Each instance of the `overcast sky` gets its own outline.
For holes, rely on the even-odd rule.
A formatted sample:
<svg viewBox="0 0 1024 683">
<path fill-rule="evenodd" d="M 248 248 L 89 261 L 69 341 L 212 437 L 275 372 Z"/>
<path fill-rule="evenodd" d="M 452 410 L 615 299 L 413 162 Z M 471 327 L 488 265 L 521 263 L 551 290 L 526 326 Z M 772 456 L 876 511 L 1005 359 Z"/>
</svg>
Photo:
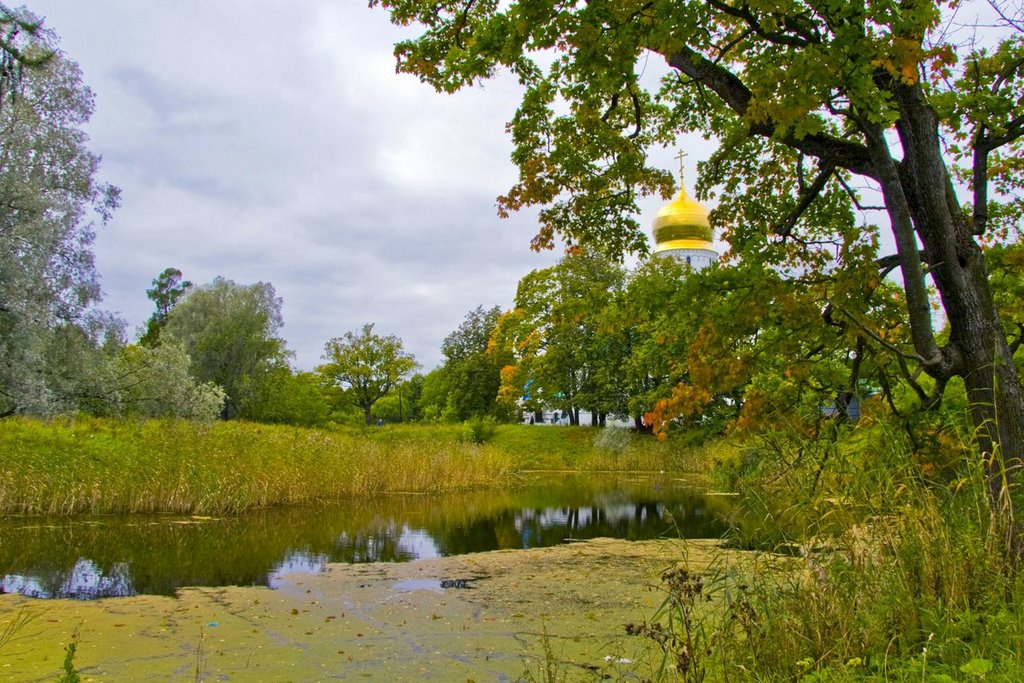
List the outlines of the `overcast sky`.
<svg viewBox="0 0 1024 683">
<path fill-rule="evenodd" d="M 440 343 L 476 305 L 510 307 L 518 280 L 529 271 L 555 263 L 560 253 L 535 254 L 527 247 L 536 227 L 535 214 L 525 213 L 503 221 L 496 216 L 495 199 L 515 182 L 516 170 L 509 159 L 512 144 L 503 129 L 518 102 L 518 88 L 508 79 L 452 95 L 441 95 L 412 77 L 395 75 L 392 44 L 403 35 L 380 9 L 369 11 L 364 0 L 88 0 L 27 0 L 26 5 L 60 36 L 60 47 L 80 65 L 97 101 L 89 131 L 92 150 L 104 157 L 100 177 L 122 189 L 122 206 L 96 239 L 95 252 L 105 295 L 103 307 L 124 316 L 133 331 L 153 312 L 145 291 L 161 270 L 172 265 L 198 285 L 220 275 L 242 284 L 269 281 L 283 300 L 284 334 L 301 370 L 318 364 L 326 340 L 374 321 L 378 334 L 398 334 L 427 371 L 440 363 Z M 648 226 L 661 200 L 649 200 L 642 223 Z M 691 175 L 699 153 L 686 162 Z"/>
</svg>

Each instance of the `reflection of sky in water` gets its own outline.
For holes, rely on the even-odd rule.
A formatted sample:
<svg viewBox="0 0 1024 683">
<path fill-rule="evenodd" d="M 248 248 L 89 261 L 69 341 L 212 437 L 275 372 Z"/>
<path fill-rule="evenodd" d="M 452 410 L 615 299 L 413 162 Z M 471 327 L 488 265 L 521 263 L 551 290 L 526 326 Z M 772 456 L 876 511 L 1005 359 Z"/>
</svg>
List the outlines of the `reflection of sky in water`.
<svg viewBox="0 0 1024 683">
<path fill-rule="evenodd" d="M 649 508 L 643 507 L 638 510 L 633 504 L 618 504 L 599 507 L 563 508 L 551 508 L 540 510 L 524 510 L 515 516 L 515 528 L 520 531 L 529 524 L 536 524 L 543 528 L 550 528 L 562 526 L 586 527 L 599 522 L 615 524 L 631 521 L 645 522 L 652 519 L 659 520 L 664 517 L 664 505 L 659 504 L 655 506 L 656 515 L 651 515 Z"/>
<path fill-rule="evenodd" d="M 278 589 L 283 585 L 282 577 L 292 574 L 314 574 L 323 572 L 330 558 L 325 554 L 321 554 L 301 552 L 294 552 L 289 554 L 269 573 L 267 584 L 271 589 Z"/>
<path fill-rule="evenodd" d="M 129 566 L 125 563 L 117 563 L 112 568 L 111 575 L 105 575 L 91 560 L 82 558 L 78 560 L 59 586 L 53 590 L 46 587 L 45 582 L 41 577 L 14 575 L 4 575 L 0 581 L 0 593 L 19 593 L 30 597 L 92 599 L 106 597 L 122 597 L 136 594 L 131 577 Z"/>
<path fill-rule="evenodd" d="M 395 545 L 398 555 L 415 559 L 424 559 L 437 558 L 442 556 L 437 544 L 426 530 L 413 528 L 407 525 L 396 526 L 392 525 L 387 529 L 387 535 L 395 540 Z M 331 559 L 327 554 L 298 551 L 288 554 L 268 575 L 268 587 L 277 589 L 286 584 L 282 577 L 292 574 L 314 574 L 322 572 Z M 376 538 L 371 537 L 365 540 L 365 553 L 360 553 L 357 557 L 358 562 L 380 561 L 382 552 L 386 550 Z M 353 539 L 347 534 L 340 534 L 338 543 L 343 546 L 352 544 Z"/>
<path fill-rule="evenodd" d="M 398 545 L 400 549 L 407 552 L 416 559 L 431 559 L 441 557 L 441 553 L 436 542 L 426 530 L 409 528 L 409 526 L 403 526 L 401 533 L 398 539 Z"/>
<path fill-rule="evenodd" d="M 669 487 L 637 492 L 606 488 L 589 495 L 568 487 L 568 493 L 527 490 L 493 506 L 480 504 L 475 496 L 454 497 L 454 504 L 440 498 L 400 497 L 371 502 L 370 514 L 356 507 L 291 508 L 223 518 L 114 517 L 80 522 L 0 526 L 0 591 L 42 598 L 92 598 L 134 595 L 138 592 L 169 595 L 185 586 L 257 585 L 279 588 L 287 575 L 320 573 L 331 562 L 361 563 L 406 561 L 505 548 L 529 548 L 600 536 L 641 539 L 677 534 L 689 537 L 720 537 L 721 523 L 700 494 L 664 496 Z"/>
</svg>

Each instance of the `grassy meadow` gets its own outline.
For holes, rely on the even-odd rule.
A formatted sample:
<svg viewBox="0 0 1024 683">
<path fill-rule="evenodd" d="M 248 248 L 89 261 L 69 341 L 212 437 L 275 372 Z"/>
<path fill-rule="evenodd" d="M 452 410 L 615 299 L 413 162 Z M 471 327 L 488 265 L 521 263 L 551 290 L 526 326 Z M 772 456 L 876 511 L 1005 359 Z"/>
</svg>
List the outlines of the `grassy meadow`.
<svg viewBox="0 0 1024 683">
<path fill-rule="evenodd" d="M 512 425 L 497 425 L 484 444 L 473 443 L 464 425 L 408 425 L 320 430 L 232 421 L 207 424 L 175 420 L 109 420 L 80 417 L 45 421 L 21 418 L 4 420 L 0 438 L 3 466 L 0 470 L 0 514 L 152 513 L 225 514 L 278 505 L 349 499 L 358 496 L 403 492 L 430 493 L 515 486 L 518 473 L 535 469 L 632 471 L 691 470 L 702 467 L 697 452 L 620 430 Z"/>
</svg>

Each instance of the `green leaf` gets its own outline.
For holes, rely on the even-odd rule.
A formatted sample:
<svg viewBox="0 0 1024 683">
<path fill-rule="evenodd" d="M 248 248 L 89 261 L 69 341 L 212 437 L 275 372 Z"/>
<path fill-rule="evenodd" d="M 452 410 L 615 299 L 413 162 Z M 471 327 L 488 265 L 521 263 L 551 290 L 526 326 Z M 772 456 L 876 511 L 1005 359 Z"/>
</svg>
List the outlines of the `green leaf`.
<svg viewBox="0 0 1024 683">
<path fill-rule="evenodd" d="M 972 676 L 983 677 L 991 671 L 993 667 L 993 662 L 987 659 L 975 658 L 960 666 L 959 669 L 962 673 Z"/>
</svg>

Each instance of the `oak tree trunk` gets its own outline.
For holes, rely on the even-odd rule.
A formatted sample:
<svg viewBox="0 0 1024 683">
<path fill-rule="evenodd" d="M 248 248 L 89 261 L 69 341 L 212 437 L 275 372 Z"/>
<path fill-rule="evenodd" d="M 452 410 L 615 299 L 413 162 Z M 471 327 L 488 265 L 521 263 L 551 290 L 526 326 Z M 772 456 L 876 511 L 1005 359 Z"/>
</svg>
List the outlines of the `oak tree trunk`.
<svg viewBox="0 0 1024 683">
<path fill-rule="evenodd" d="M 941 152 L 937 120 L 919 85 L 894 88 L 902 114 L 896 127 L 904 153 L 900 175 L 914 225 L 947 317 L 949 340 L 937 362 L 924 367 L 940 384 L 957 375 L 964 378 L 977 446 L 985 461 L 990 501 L 1003 524 L 1011 555 L 1024 560 L 1024 532 L 1015 518 L 1011 494 L 1024 483 L 1024 395 L 1011 350 L 994 303 L 983 254 L 958 203 Z"/>
</svg>

